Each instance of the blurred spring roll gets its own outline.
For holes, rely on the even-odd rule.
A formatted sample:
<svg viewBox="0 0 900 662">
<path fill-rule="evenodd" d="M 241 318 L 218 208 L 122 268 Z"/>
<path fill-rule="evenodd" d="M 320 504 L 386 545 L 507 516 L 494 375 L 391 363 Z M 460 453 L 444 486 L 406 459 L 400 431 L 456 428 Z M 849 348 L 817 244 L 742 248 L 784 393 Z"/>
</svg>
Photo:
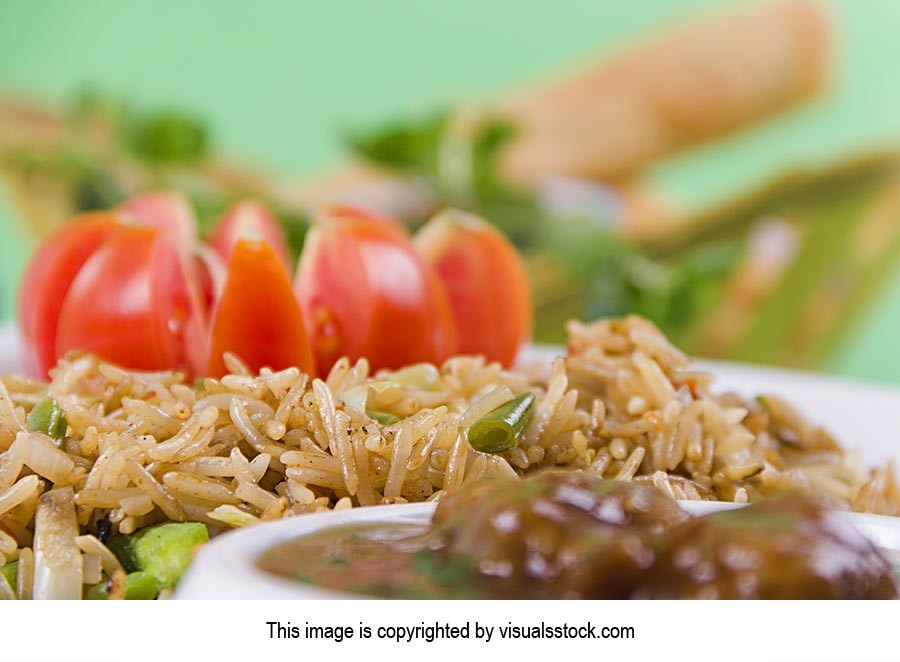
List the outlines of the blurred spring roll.
<svg viewBox="0 0 900 662">
<path fill-rule="evenodd" d="M 814 95 L 826 82 L 831 48 L 831 31 L 823 6 L 812 0 L 787 0 L 744 6 L 717 15 L 691 22 L 566 78 L 539 87 L 498 103 L 497 110 L 517 124 L 519 134 L 503 154 L 503 171 L 513 182 L 529 185 L 548 174 L 582 177 L 611 181 L 635 172 L 655 159 L 689 145 L 706 141 L 768 116 Z"/>
</svg>

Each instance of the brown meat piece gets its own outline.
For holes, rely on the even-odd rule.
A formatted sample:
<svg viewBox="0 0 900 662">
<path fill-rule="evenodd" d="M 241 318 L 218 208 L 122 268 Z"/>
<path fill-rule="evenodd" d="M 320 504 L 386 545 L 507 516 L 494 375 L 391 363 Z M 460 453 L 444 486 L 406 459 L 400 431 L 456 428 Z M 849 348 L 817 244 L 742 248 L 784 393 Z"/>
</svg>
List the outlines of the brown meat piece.
<svg viewBox="0 0 900 662">
<path fill-rule="evenodd" d="M 789 496 L 758 503 L 745 508 L 692 519 L 670 531 L 667 542 L 668 548 L 651 571 L 645 574 L 633 596 L 637 598 L 798 599 L 881 599 L 897 597 L 891 566 L 870 541 L 861 535 L 838 514 L 809 497 Z"/>
<path fill-rule="evenodd" d="M 690 518 L 677 505 L 654 488 L 602 480 L 586 474 L 573 472 L 546 472 L 526 481 L 483 481 L 443 500 L 435 513 L 432 546 L 445 563 L 464 564 L 469 572 L 496 597 L 559 598 L 604 598 L 627 597 L 640 576 L 655 564 L 658 537 Z"/>
</svg>

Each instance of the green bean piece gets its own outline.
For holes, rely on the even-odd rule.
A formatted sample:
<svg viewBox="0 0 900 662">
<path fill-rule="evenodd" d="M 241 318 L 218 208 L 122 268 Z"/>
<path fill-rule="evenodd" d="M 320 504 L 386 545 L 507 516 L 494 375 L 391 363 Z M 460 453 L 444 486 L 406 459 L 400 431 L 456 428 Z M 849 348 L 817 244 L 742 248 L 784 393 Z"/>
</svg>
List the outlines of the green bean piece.
<svg viewBox="0 0 900 662">
<path fill-rule="evenodd" d="M 124 595 L 125 600 L 152 600 L 157 598 L 161 588 L 160 583 L 151 573 L 139 571 L 130 573 L 126 577 Z M 83 597 L 88 600 L 105 600 L 109 597 L 108 593 L 109 589 L 108 581 L 88 586 Z"/>
<path fill-rule="evenodd" d="M 13 591 L 17 590 L 17 560 L 0 566 L 0 574 L 6 579 Z"/>
<path fill-rule="evenodd" d="M 156 598 L 159 594 L 161 588 L 160 583 L 151 573 L 142 571 L 131 573 L 126 577 L 125 590 L 125 600 L 151 600 Z"/>
<path fill-rule="evenodd" d="M 517 396 L 512 400 L 490 412 L 471 425 L 468 432 L 469 444 L 478 451 L 489 453 L 501 453 L 515 448 L 518 444 L 533 415 L 535 398 L 534 393 L 527 392 Z"/>
<path fill-rule="evenodd" d="M 86 586 L 82 597 L 86 600 L 104 600 L 108 599 L 108 582 L 105 581 L 98 584 L 88 585 Z"/>
<path fill-rule="evenodd" d="M 392 414 L 370 409 L 366 409 L 366 415 L 370 418 L 384 425 L 390 425 L 399 421 L 400 418 Z"/>
<path fill-rule="evenodd" d="M 64 440 L 67 430 L 67 420 L 63 410 L 55 399 L 48 397 L 39 401 L 32 409 L 27 418 L 27 426 L 29 430 L 46 434 L 60 443 Z"/>
<path fill-rule="evenodd" d="M 144 528 L 132 534 L 117 534 L 110 536 L 106 543 L 128 572 L 144 571 L 156 578 L 162 588 L 173 588 L 186 569 L 197 546 L 209 541 L 208 530 L 204 524 L 197 522 L 172 522 Z"/>
</svg>

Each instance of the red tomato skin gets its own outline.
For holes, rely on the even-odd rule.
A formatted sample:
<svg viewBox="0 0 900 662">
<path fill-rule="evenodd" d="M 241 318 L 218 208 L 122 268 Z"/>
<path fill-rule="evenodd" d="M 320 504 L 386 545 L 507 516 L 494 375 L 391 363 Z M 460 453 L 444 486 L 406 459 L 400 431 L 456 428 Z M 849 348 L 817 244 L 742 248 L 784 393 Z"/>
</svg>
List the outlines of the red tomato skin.
<svg viewBox="0 0 900 662">
<path fill-rule="evenodd" d="M 59 357 L 72 350 L 83 350 L 96 354 L 106 360 L 136 370 L 181 370 L 191 375 L 203 370 L 207 347 L 204 319 L 196 291 L 186 276 L 183 254 L 166 233 L 148 227 L 130 227 L 123 229 L 109 240 L 86 261 L 72 283 L 63 303 L 57 329 L 56 353 Z"/>
<path fill-rule="evenodd" d="M 233 205 L 222 215 L 209 239 L 209 243 L 218 253 L 224 261 L 228 262 L 235 245 L 241 238 L 264 240 L 270 245 L 284 265 L 289 268 L 290 261 L 287 243 L 278 221 L 263 203 L 252 200 L 244 200 Z"/>
<path fill-rule="evenodd" d="M 160 229 L 171 234 L 176 244 L 188 251 L 198 240 L 197 222 L 193 210 L 185 197 L 175 192 L 163 191 L 152 191 L 133 196 L 118 206 L 117 210 L 125 221 L 138 225 Z"/>
<path fill-rule="evenodd" d="M 345 355 L 352 360 L 365 357 L 373 370 L 398 367 L 422 361 L 439 363 L 454 353 L 457 347 L 455 329 L 447 297 L 437 276 L 415 252 L 409 240 L 390 226 L 368 220 L 353 219 L 319 225 L 310 231 L 300 260 L 295 286 L 308 327 L 320 374 L 326 374 L 337 359 Z"/>
<path fill-rule="evenodd" d="M 295 367 L 308 374 L 315 375 L 314 360 L 299 304 L 294 295 L 290 276 L 274 249 L 265 241 L 241 239 L 233 246 L 221 297 L 216 305 L 213 317 L 211 346 L 207 373 L 217 379 L 228 372 L 222 356 L 226 351 L 235 353 L 255 372 L 266 366 L 276 370 Z"/>
<path fill-rule="evenodd" d="M 530 337 L 533 321 L 533 303 L 527 272 L 518 252 L 505 236 L 490 224 L 475 216 L 451 210 L 438 215 L 423 227 L 413 240 L 417 250 L 438 273 L 448 294 L 456 323 L 460 353 L 479 355 L 508 367 L 513 363 L 520 348 Z"/>
<path fill-rule="evenodd" d="M 46 239 L 31 259 L 22 277 L 19 294 L 18 316 L 23 342 L 25 368 L 29 374 L 42 379 L 47 378 L 49 370 L 55 365 L 57 357 L 56 350 L 57 326 L 59 315 L 72 282 L 86 261 L 112 236 L 121 229 L 118 217 L 105 211 L 80 215 L 61 227 Z"/>
</svg>

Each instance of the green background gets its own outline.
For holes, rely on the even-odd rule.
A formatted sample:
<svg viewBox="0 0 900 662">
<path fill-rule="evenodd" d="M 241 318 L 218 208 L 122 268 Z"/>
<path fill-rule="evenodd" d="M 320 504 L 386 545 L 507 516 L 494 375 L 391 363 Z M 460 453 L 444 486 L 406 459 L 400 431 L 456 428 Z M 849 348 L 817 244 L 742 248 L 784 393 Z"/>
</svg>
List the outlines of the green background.
<svg viewBox="0 0 900 662">
<path fill-rule="evenodd" d="M 312 173 L 341 157 L 341 132 L 348 127 L 371 126 L 391 117 L 429 110 L 457 100 L 489 97 L 504 89 L 614 49 L 665 24 L 726 3 L 721 0 L 645 0 L 638 2 L 587 0 L 456 0 L 442 3 L 419 0 L 336 2 L 133 2 L 89 0 L 66 2 L 0 0 L 0 90 L 61 103 L 87 85 L 115 92 L 149 108 L 178 107 L 190 109 L 208 120 L 218 149 L 283 173 Z M 900 0 L 834 0 L 829 2 L 839 44 L 833 84 L 822 100 L 708 148 L 697 150 L 660 165 L 651 175 L 671 199 L 687 207 L 705 204 L 742 190 L 795 164 L 811 163 L 900 140 L 900 37 Z M 828 367 L 831 372 L 900 383 L 900 356 L 895 339 L 900 332 L 900 267 L 853 336 Z M 0 192 L 0 273 L 4 315 L 11 315 L 14 284 L 29 249 L 10 216 L 8 205 Z"/>
</svg>

